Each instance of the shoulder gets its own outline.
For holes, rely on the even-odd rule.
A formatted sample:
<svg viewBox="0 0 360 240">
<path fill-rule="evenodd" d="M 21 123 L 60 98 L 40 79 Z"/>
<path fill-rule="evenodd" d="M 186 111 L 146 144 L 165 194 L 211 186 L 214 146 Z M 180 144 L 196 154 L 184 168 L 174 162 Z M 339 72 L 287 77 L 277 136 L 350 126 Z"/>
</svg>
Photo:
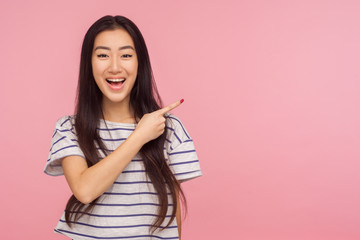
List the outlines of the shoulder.
<svg viewBox="0 0 360 240">
<path fill-rule="evenodd" d="M 180 119 L 180 118 L 173 114 L 169 114 L 166 116 L 167 120 L 167 126 L 169 139 L 171 142 L 175 142 L 173 141 L 180 143 L 180 144 L 186 141 L 190 141 L 191 139 L 189 132 L 186 129 L 184 124 Z"/>
<path fill-rule="evenodd" d="M 56 122 L 56 129 L 72 129 L 74 125 L 75 117 L 74 115 L 67 115 L 60 117 Z"/>
<path fill-rule="evenodd" d="M 75 119 L 73 115 L 66 115 L 64 116 L 59 118 L 56 122 L 55 128 L 54 130 L 53 137 L 57 134 L 64 135 L 62 134 L 71 135 L 76 135 L 75 127 L 74 126 L 75 122 L 74 121 Z"/>
</svg>

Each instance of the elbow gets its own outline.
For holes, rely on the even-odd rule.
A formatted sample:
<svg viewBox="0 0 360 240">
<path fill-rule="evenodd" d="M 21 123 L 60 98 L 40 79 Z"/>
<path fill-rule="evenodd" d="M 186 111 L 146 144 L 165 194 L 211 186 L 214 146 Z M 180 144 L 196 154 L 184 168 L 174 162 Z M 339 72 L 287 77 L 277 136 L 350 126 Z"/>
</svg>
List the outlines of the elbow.
<svg viewBox="0 0 360 240">
<path fill-rule="evenodd" d="M 86 204 L 90 204 L 95 198 L 89 193 L 83 190 L 79 190 L 77 191 L 73 191 L 73 193 L 76 199 L 82 203 L 86 205 Z"/>
<path fill-rule="evenodd" d="M 90 197 L 85 195 L 78 194 L 74 194 L 75 198 L 83 204 L 89 204 L 94 200 Z"/>
<path fill-rule="evenodd" d="M 74 196 L 78 199 L 77 200 L 81 202 L 81 203 L 86 205 L 91 203 L 93 200 L 91 198 L 87 197 L 82 197 Z"/>
</svg>

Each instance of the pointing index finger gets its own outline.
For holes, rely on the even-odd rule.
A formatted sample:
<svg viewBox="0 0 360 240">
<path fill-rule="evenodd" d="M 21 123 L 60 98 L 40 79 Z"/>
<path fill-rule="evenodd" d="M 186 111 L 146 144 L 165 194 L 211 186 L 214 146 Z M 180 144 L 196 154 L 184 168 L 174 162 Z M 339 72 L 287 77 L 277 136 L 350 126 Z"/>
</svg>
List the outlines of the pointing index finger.
<svg viewBox="0 0 360 240">
<path fill-rule="evenodd" d="M 181 99 L 181 100 L 175 102 L 163 108 L 158 110 L 160 114 L 161 113 L 163 115 L 174 109 L 180 105 L 184 100 L 185 99 Z"/>
</svg>

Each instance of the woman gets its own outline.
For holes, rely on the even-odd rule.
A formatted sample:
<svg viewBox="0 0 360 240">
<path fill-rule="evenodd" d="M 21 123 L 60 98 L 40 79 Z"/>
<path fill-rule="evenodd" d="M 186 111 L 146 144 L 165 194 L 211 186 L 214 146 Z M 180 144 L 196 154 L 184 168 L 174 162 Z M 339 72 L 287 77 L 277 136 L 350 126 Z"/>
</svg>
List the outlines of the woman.
<svg viewBox="0 0 360 240">
<path fill-rule="evenodd" d="M 143 37 L 134 23 L 122 16 L 105 16 L 94 23 L 89 29 L 85 36 L 82 47 L 76 109 L 75 115 L 62 117 L 57 121 L 48 160 L 44 172 L 50 175 L 64 175 L 73 194 L 67 203 L 65 211 L 54 231 L 75 239 L 179 239 L 181 234 L 180 199 L 185 199 L 179 183 L 202 175 L 193 142 L 180 120 L 168 112 L 180 105 L 183 99 L 161 109 L 161 100 L 154 82 L 148 53 Z"/>
</svg>

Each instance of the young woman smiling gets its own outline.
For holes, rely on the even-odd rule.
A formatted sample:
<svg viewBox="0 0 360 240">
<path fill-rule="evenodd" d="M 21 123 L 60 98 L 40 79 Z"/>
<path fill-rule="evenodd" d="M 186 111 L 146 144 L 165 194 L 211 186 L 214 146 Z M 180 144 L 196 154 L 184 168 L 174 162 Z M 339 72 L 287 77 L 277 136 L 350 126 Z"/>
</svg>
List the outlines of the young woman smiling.
<svg viewBox="0 0 360 240">
<path fill-rule="evenodd" d="M 64 212 L 54 231 L 75 239 L 179 239 L 181 234 L 180 199 L 187 205 L 179 183 L 202 175 L 199 163 L 192 139 L 179 118 L 168 112 L 180 105 L 184 100 L 179 100 L 168 106 L 163 108 L 153 77 L 147 49 L 143 38 L 139 30 L 133 22 L 122 16 L 105 16 L 94 23 L 86 34 L 82 46 L 76 108 L 75 115 L 62 117 L 57 121 L 48 160 L 45 167 L 45 173 L 56 176 L 64 174 L 68 184 L 73 194 L 68 201 Z"/>
</svg>

